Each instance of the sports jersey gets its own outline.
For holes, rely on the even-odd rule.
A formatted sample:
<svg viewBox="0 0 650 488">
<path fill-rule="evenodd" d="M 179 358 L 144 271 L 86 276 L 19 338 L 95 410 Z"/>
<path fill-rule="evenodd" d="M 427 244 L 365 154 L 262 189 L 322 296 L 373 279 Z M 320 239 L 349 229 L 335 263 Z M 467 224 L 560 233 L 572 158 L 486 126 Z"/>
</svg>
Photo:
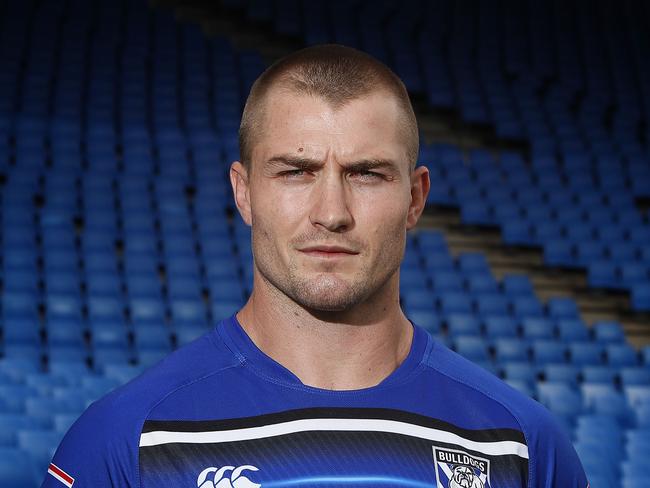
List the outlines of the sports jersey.
<svg viewBox="0 0 650 488">
<path fill-rule="evenodd" d="M 334 391 L 304 385 L 293 373 L 258 349 L 234 317 L 230 317 L 195 341 L 178 350 L 135 379 L 92 404 L 72 426 L 56 452 L 42 486 L 46 488 L 77 487 L 199 488 L 378 487 L 448 488 L 587 487 L 587 482 L 581 464 L 567 437 L 544 408 L 433 339 L 415 324 L 410 352 L 400 366 L 378 385 L 360 390 Z"/>
</svg>

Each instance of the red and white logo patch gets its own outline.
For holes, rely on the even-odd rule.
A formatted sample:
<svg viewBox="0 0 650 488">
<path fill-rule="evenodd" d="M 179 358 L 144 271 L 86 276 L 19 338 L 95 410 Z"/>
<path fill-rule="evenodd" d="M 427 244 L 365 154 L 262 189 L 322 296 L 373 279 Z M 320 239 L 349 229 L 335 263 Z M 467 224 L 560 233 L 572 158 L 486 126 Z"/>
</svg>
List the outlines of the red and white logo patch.
<svg viewBox="0 0 650 488">
<path fill-rule="evenodd" d="M 53 476 L 58 480 L 69 488 L 72 488 L 74 482 L 74 478 L 60 468 L 51 462 L 48 468 L 48 473 Z"/>
</svg>

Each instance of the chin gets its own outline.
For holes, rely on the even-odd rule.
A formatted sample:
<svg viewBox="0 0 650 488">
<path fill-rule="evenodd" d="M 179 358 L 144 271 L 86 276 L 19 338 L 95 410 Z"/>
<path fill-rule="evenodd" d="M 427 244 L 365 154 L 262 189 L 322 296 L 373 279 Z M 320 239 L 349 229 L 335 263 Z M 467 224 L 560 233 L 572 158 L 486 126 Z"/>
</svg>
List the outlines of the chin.
<svg viewBox="0 0 650 488">
<path fill-rule="evenodd" d="M 325 277 L 321 276 L 316 279 L 297 280 L 293 287 L 292 299 L 304 307 L 309 309 L 327 312 L 338 312 L 345 311 L 351 308 L 359 302 L 360 288 L 338 277 L 328 276 Z"/>
</svg>

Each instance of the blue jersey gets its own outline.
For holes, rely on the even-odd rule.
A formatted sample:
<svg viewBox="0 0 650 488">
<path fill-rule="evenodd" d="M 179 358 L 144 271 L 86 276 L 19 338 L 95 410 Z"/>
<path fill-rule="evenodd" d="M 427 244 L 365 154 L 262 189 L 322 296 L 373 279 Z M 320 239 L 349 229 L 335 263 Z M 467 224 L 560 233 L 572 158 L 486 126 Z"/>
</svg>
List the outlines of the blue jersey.
<svg viewBox="0 0 650 488">
<path fill-rule="evenodd" d="M 425 331 L 415 325 L 411 351 L 399 368 L 377 386 L 359 390 L 333 391 L 310 387 L 256 347 L 233 316 L 196 341 L 176 351 L 153 368 L 91 405 L 70 429 L 58 449 L 42 486 L 46 488 L 79 487 L 197 488 L 382 487 L 493 488 L 545 487 L 586 488 L 587 482 L 578 457 L 564 433 L 542 406 L 433 340 Z"/>
</svg>

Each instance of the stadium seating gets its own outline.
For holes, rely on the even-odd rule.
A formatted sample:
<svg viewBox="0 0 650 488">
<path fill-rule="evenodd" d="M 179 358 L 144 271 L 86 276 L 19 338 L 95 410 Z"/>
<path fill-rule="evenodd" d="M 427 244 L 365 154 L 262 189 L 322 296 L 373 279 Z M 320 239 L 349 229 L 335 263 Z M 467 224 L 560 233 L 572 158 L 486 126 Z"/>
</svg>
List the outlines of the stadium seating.
<svg viewBox="0 0 650 488">
<path fill-rule="evenodd" d="M 0 43 L 0 285 L 0 486 L 38 486 L 54 445 L 87 404 L 205 331 L 214 321 L 236 312 L 252 289 L 250 231 L 234 215 L 226 174 L 227 164 L 238 157 L 236 134 L 242 105 L 252 82 L 265 66 L 259 52 L 237 49 L 224 37 L 204 37 L 197 26 L 177 23 L 171 11 L 151 9 L 144 1 L 122 2 L 46 1 L 4 2 Z M 252 0 L 222 0 L 222 7 L 236 11 L 242 20 L 302 43 L 339 42 L 366 50 L 392 66 L 414 96 L 468 124 L 490 129 L 498 139 L 524 142 L 528 150 L 464 150 L 451 143 L 421 144 L 420 161 L 430 169 L 432 184 L 427 205 L 459 209 L 461 225 L 499 228 L 504 244 L 540 249 L 545 266 L 585 270 L 590 288 L 628 292 L 632 311 L 650 311 L 650 221 L 637 200 L 650 198 L 648 49 L 647 6 L 636 4 L 614 9 L 599 0 L 587 13 L 571 7 L 560 16 L 549 3 L 504 4 L 436 2 L 264 2 Z M 619 322 L 598 322 L 587 328 L 575 301 L 565 296 L 540 301 L 528 276 L 514 273 L 497 279 L 483 253 L 453 255 L 442 231 L 420 229 L 410 234 L 401 275 L 401 302 L 408 316 L 439 340 L 548 406 L 570 433 L 594 487 L 650 487 L 646 469 L 650 420 L 650 349 L 632 349 Z M 627 29 L 608 29 L 599 16 Z"/>
</svg>

